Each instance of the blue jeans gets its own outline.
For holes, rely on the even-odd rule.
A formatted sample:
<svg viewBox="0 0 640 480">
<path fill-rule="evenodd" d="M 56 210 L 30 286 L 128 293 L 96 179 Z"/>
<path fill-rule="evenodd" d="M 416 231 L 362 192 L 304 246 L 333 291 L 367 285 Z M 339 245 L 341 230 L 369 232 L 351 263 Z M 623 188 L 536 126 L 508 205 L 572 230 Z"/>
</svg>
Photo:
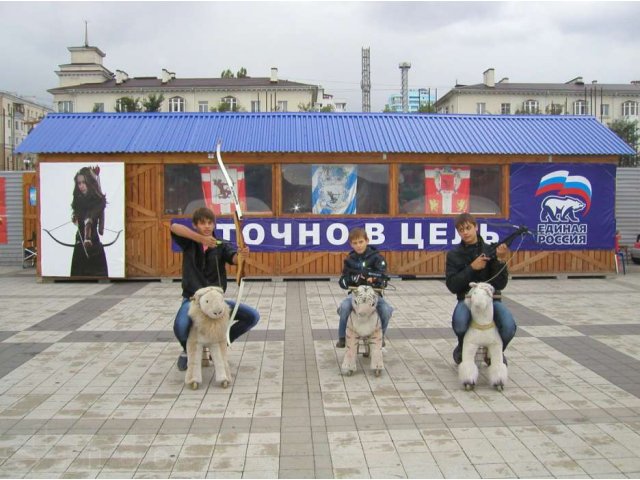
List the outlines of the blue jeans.
<svg viewBox="0 0 640 480">
<path fill-rule="evenodd" d="M 503 351 L 514 336 L 517 329 L 514 318 L 509 310 L 504 306 L 502 302 L 494 300 L 493 304 L 494 308 L 494 320 L 503 344 Z M 458 343 L 462 348 L 464 335 L 468 329 L 471 322 L 471 313 L 468 307 L 463 300 L 459 300 L 455 308 L 452 317 L 452 327 L 458 339 Z"/>
<path fill-rule="evenodd" d="M 246 304 L 240 303 L 234 322 L 230 330 L 230 341 L 232 342 L 240 336 L 248 331 L 258 323 L 260 316 L 258 311 Z M 186 352 L 186 345 L 192 321 L 188 314 L 190 303 L 189 298 L 183 298 L 175 319 L 173 329 L 176 337 Z M 225 300 L 232 311 L 236 303 L 231 300 Z"/>
<path fill-rule="evenodd" d="M 349 316 L 352 310 L 351 295 L 348 295 L 341 303 L 338 309 L 339 317 L 340 315 L 339 328 L 339 338 L 346 338 L 346 329 Z M 376 310 L 380 318 L 383 334 L 385 333 L 394 308 L 389 305 L 383 297 L 379 297 Z"/>
</svg>

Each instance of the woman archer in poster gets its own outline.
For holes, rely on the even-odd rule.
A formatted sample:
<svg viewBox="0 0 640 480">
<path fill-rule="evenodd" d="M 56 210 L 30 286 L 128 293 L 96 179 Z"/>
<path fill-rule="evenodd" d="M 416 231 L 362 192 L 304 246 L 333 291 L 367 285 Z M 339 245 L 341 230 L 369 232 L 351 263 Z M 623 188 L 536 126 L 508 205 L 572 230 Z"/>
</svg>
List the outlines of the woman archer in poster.
<svg viewBox="0 0 640 480">
<path fill-rule="evenodd" d="M 76 235 L 71 266 L 71 276 L 108 277 L 108 270 L 104 247 L 100 238 L 104 232 L 106 200 L 106 196 L 102 191 L 100 183 L 100 166 L 94 167 L 84 167 L 79 170 L 74 177 L 74 185 L 72 206 L 72 221 L 76 227 Z"/>
</svg>

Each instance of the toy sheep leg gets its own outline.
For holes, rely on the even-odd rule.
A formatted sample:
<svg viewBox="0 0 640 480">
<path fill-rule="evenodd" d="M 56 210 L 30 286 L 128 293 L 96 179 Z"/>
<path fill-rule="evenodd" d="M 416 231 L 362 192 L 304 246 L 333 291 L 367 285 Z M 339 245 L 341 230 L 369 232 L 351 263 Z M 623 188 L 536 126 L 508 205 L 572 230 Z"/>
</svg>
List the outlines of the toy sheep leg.
<svg viewBox="0 0 640 480">
<path fill-rule="evenodd" d="M 216 383 L 220 384 L 223 388 L 227 388 L 231 379 L 230 367 L 228 362 L 227 349 L 227 343 L 225 342 L 216 343 L 211 346 L 213 362 L 215 370 L 215 379 Z"/>
<path fill-rule="evenodd" d="M 381 372 L 384 367 L 383 363 L 382 346 L 382 331 L 381 326 L 379 321 L 376 328 L 371 336 L 369 337 L 370 353 L 371 360 L 370 367 L 374 372 L 376 376 L 380 376 Z"/>
<path fill-rule="evenodd" d="M 351 327 L 351 319 L 350 317 L 347 324 L 346 337 L 346 349 L 342 365 L 342 372 L 349 376 L 356 371 L 357 367 L 356 363 L 358 344 L 358 338 L 356 332 Z"/>
<path fill-rule="evenodd" d="M 190 385 L 194 390 L 197 389 L 202 382 L 202 363 L 201 361 L 203 345 L 197 341 L 197 334 L 193 328 L 192 328 L 187 341 L 187 369 L 185 377 L 185 384 Z"/>
<path fill-rule="evenodd" d="M 478 369 L 475 363 L 475 356 L 479 345 L 471 341 L 466 334 L 465 336 L 462 354 L 462 361 L 458 367 L 458 374 L 459 380 L 467 390 L 474 388 L 478 378 Z"/>
<path fill-rule="evenodd" d="M 491 359 L 491 364 L 488 369 L 489 383 L 499 390 L 502 390 L 507 381 L 508 375 L 508 371 L 507 367 L 503 362 L 502 342 L 498 335 L 496 341 L 487 347 L 489 355 Z"/>
</svg>

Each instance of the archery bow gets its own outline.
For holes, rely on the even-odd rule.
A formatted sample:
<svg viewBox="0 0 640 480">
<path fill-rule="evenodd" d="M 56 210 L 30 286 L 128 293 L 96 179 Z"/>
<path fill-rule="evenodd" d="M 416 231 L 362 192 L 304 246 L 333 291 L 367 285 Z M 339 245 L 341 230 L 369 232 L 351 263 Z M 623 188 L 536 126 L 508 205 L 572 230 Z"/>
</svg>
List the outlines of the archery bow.
<svg viewBox="0 0 640 480">
<path fill-rule="evenodd" d="M 242 231 L 241 224 L 243 216 L 241 206 L 235 186 L 222 160 L 221 153 L 221 140 L 218 140 L 216 147 L 216 156 L 218 164 L 228 186 L 235 206 L 233 218 L 236 232 L 236 242 L 239 250 L 245 249 L 245 243 Z M 244 259 L 242 254 L 238 251 L 237 259 L 236 282 L 238 286 L 238 290 L 234 307 L 231 313 L 229 321 L 229 326 L 227 332 L 227 345 L 231 345 L 230 336 L 230 330 L 238 310 L 241 298 L 244 288 Z"/>
</svg>

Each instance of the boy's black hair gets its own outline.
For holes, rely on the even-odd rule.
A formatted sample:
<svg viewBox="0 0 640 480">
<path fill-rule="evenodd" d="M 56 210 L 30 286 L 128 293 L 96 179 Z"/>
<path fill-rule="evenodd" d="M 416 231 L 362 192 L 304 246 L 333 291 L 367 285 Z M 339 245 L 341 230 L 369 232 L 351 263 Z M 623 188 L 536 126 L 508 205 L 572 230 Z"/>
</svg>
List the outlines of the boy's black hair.
<svg viewBox="0 0 640 480">
<path fill-rule="evenodd" d="M 201 207 L 194 211 L 192 218 L 193 225 L 195 225 L 199 223 L 204 220 L 211 220 L 215 225 L 216 218 L 214 213 L 209 208 L 205 207 Z"/>
<path fill-rule="evenodd" d="M 462 226 L 468 223 L 474 226 L 478 225 L 475 219 L 470 213 L 464 212 L 455 217 L 454 224 L 456 230 L 458 230 L 460 226 Z"/>
<path fill-rule="evenodd" d="M 352 229 L 351 229 L 349 233 L 348 241 L 351 242 L 354 240 L 358 239 L 363 238 L 368 241 L 369 240 L 368 235 L 365 229 L 361 227 L 356 227 Z"/>
</svg>

